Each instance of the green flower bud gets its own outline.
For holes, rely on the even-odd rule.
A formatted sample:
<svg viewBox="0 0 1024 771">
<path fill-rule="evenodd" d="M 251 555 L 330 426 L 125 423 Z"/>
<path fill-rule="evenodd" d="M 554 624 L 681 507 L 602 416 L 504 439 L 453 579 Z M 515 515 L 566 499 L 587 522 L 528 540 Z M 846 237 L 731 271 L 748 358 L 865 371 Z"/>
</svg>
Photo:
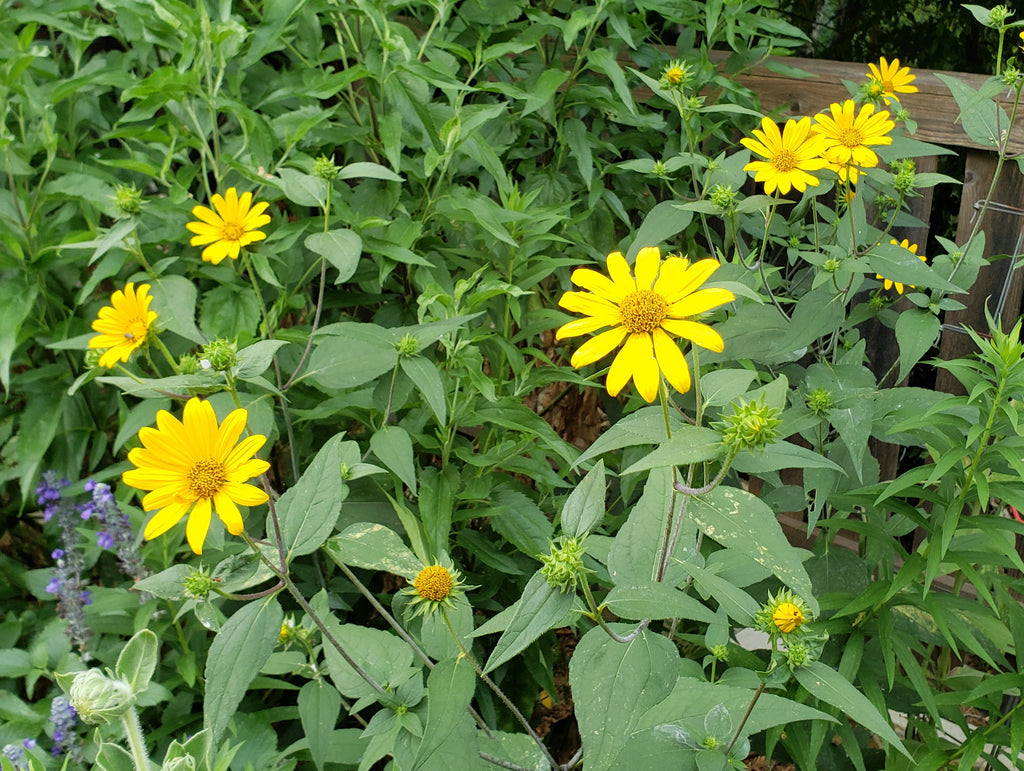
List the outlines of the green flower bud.
<svg viewBox="0 0 1024 771">
<path fill-rule="evenodd" d="M 215 586 L 215 581 L 207 569 L 200 567 L 192 571 L 184 580 L 184 593 L 187 598 L 197 600 L 201 600 L 206 599 Z"/>
<path fill-rule="evenodd" d="M 189 353 L 179 356 L 178 366 L 181 374 L 189 375 L 196 374 L 201 368 L 199 356 Z"/>
<path fill-rule="evenodd" d="M 723 442 L 734 452 L 763 448 L 777 439 L 777 428 L 782 422 L 779 416 L 781 410 L 764 405 L 763 397 L 757 401 L 748 403 L 741 402 L 733 404 L 733 414 L 725 415 L 717 427 L 721 430 Z"/>
<path fill-rule="evenodd" d="M 676 60 L 674 60 L 663 70 L 658 84 L 665 90 L 685 90 L 691 83 L 693 75 L 693 70 L 687 63 Z"/>
<path fill-rule="evenodd" d="M 105 673 L 98 668 L 76 674 L 68 692 L 69 700 L 81 719 L 88 724 L 108 724 L 121 717 L 134 703 L 135 697 L 130 685 L 124 681 Z"/>
<path fill-rule="evenodd" d="M 822 267 L 823 270 L 828 273 L 834 273 L 840 269 L 841 265 L 841 261 L 838 259 L 833 257 L 826 260 Z"/>
<path fill-rule="evenodd" d="M 719 744 L 719 740 L 714 735 L 707 735 L 700 744 L 703 748 L 712 750 L 717 748 Z"/>
<path fill-rule="evenodd" d="M 329 182 L 336 178 L 340 169 L 334 164 L 333 160 L 325 155 L 321 155 L 314 161 L 313 168 L 313 174 L 321 179 Z"/>
<path fill-rule="evenodd" d="M 912 191 L 915 187 L 916 175 L 916 165 L 913 159 L 903 159 L 895 162 L 891 165 L 890 170 L 893 175 L 893 185 L 896 190 L 902 193 L 907 193 Z"/>
<path fill-rule="evenodd" d="M 142 199 L 142 192 L 136 188 L 134 184 L 129 185 L 120 185 L 115 189 L 114 202 L 116 207 L 122 215 L 129 216 L 137 215 L 141 211 Z"/>
<path fill-rule="evenodd" d="M 729 213 L 735 211 L 737 200 L 737 195 L 731 186 L 724 186 L 720 184 L 716 184 L 712 189 L 709 197 L 712 203 L 724 213 Z"/>
<path fill-rule="evenodd" d="M 407 357 L 415 355 L 418 351 L 420 347 L 419 341 L 415 335 L 410 333 L 406 333 L 402 337 L 394 346 L 401 357 Z"/>
<path fill-rule="evenodd" d="M 993 7 L 989 12 L 987 26 L 995 28 L 1001 27 L 1008 17 L 1014 13 L 1006 6 L 1001 4 Z"/>
<path fill-rule="evenodd" d="M 182 756 L 165 761 L 161 767 L 161 771 L 194 771 L 197 767 L 195 758 L 190 753 Z"/>
<path fill-rule="evenodd" d="M 1021 76 L 1021 71 L 1012 64 L 1007 64 L 1007 65 L 1001 76 L 1004 85 L 1012 87 L 1016 85 Z"/>
<path fill-rule="evenodd" d="M 729 657 L 729 650 L 727 645 L 722 644 L 712 645 L 710 650 L 715 659 L 722 662 L 727 662 Z"/>
<path fill-rule="evenodd" d="M 85 353 L 83 359 L 85 366 L 90 369 L 95 368 L 99 366 L 99 361 L 105 351 L 97 349 L 88 349 Z"/>
<path fill-rule="evenodd" d="M 793 641 L 787 644 L 786 658 L 789 665 L 792 669 L 806 666 L 814 660 L 811 649 L 806 643 L 799 641 Z"/>
<path fill-rule="evenodd" d="M 815 415 L 821 416 L 834 406 L 832 395 L 827 389 L 818 387 L 808 393 L 805 402 L 808 409 Z"/>
<path fill-rule="evenodd" d="M 582 559 L 585 552 L 582 540 L 561 536 L 559 545 L 552 543 L 550 554 L 538 556 L 543 565 L 540 571 L 550 585 L 565 593 L 575 589 L 578 576 L 585 572 Z"/>
<path fill-rule="evenodd" d="M 668 178 L 668 172 L 667 165 L 663 161 L 659 160 L 654 162 L 651 172 L 654 176 L 661 178 Z"/>
<path fill-rule="evenodd" d="M 236 341 L 219 338 L 204 345 L 201 358 L 208 361 L 213 369 L 220 371 L 228 371 L 238 364 L 237 349 Z"/>
<path fill-rule="evenodd" d="M 868 303 L 870 308 L 876 312 L 882 310 L 890 303 L 890 299 L 888 297 L 878 294 L 876 294 L 871 296 Z"/>
</svg>

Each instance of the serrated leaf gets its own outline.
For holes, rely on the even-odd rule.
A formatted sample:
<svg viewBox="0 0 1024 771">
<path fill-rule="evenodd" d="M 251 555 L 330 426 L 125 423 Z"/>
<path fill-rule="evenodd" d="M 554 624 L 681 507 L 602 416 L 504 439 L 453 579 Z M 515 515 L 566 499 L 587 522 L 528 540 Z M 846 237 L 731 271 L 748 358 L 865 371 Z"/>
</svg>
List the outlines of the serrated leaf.
<svg viewBox="0 0 1024 771">
<path fill-rule="evenodd" d="M 660 619 L 679 618 L 712 623 L 716 620 L 716 615 L 698 600 L 669 585 L 655 581 L 643 584 L 616 585 L 604 600 L 604 604 L 619 617 L 638 620 L 643 619 Z"/>
<path fill-rule="evenodd" d="M 468 661 L 460 656 L 439 661 L 430 673 L 427 682 L 427 718 L 422 741 L 417 751 L 413 770 L 426 767 L 426 763 L 431 757 L 449 738 L 460 722 L 464 719 L 473 697 L 476 683 L 476 675 Z"/>
<path fill-rule="evenodd" d="M 259 673 L 277 643 L 284 613 L 274 596 L 245 604 L 227 620 L 214 639 L 208 654 L 206 668 L 206 692 L 204 706 L 206 724 L 216 742 L 225 729 L 254 677 Z"/>
<path fill-rule="evenodd" d="M 447 422 L 447 404 L 444 383 L 435 363 L 422 356 L 415 355 L 402 357 L 400 363 L 403 371 L 415 385 L 422 395 L 435 416 L 439 426 L 445 426 Z"/>
<path fill-rule="evenodd" d="M 594 468 L 589 472 L 568 497 L 562 509 L 561 524 L 563 532 L 570 537 L 580 538 L 586 535 L 601 522 L 605 514 L 605 501 L 606 493 L 605 470 L 603 461 L 598 461 Z"/>
<path fill-rule="evenodd" d="M 508 627 L 496 644 L 484 668 L 484 672 L 489 672 L 522 651 L 548 630 L 563 622 L 566 616 L 572 608 L 575 598 L 575 593 L 563 592 L 549 584 L 544 576 L 538 570 L 527 584 Z"/>
<path fill-rule="evenodd" d="M 308 741 L 310 754 L 316 767 L 321 770 L 330 757 L 334 728 L 340 714 L 341 697 L 336 688 L 324 680 L 313 680 L 308 682 L 300 689 L 297 700 L 299 715 L 305 737 Z"/>
<path fill-rule="evenodd" d="M 237 377 L 244 379 L 257 377 L 268 369 L 276 353 L 280 348 L 288 343 L 282 340 L 261 340 L 237 352 L 238 364 L 235 373 Z"/>
<path fill-rule="evenodd" d="M 777 576 L 781 581 L 809 604 L 816 616 L 818 611 L 810 580 L 801 563 L 811 554 L 791 546 L 770 507 L 758 497 L 738 488 L 719 486 L 706 494 L 691 497 L 688 513 L 691 519 L 707 536 L 722 545 L 745 554 Z"/>
<path fill-rule="evenodd" d="M 350 526 L 336 536 L 327 541 L 324 547 L 329 556 L 336 561 L 347 565 L 382 571 L 402 576 L 411 582 L 422 568 L 423 564 L 404 543 L 398 534 L 383 525 L 372 523 L 357 523 Z"/>
<path fill-rule="evenodd" d="M 352 277 L 356 270 L 362 251 L 362 240 L 358 234 L 348 229 L 336 229 L 328 231 L 310 234 L 304 241 L 305 246 L 315 253 L 325 258 L 339 272 L 334 281 L 335 285 L 343 283 Z"/>
<path fill-rule="evenodd" d="M 399 426 L 385 426 L 374 433 L 370 440 L 370 447 L 375 456 L 397 476 L 412 491 L 413 495 L 417 495 L 417 483 L 412 440 L 408 433 Z"/>
<path fill-rule="evenodd" d="M 325 443 L 297 482 L 283 494 L 276 504 L 276 508 L 288 561 L 297 556 L 311 553 L 320 547 L 333 530 L 339 516 L 346 489 L 341 473 L 341 444 L 345 433 L 338 433 Z M 273 525 L 268 515 L 267 532 L 273 532 Z"/>
</svg>

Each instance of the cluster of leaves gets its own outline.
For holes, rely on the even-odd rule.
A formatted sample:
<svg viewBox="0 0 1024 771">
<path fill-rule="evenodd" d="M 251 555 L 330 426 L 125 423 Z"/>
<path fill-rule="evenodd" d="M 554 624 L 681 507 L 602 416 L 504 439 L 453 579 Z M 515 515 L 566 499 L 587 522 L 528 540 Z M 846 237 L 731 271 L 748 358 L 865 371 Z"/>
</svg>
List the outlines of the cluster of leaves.
<svg viewBox="0 0 1024 771">
<path fill-rule="evenodd" d="M 1024 509 L 1016 405 L 1021 354 L 1015 336 L 997 331 L 978 362 L 948 362 L 970 395 L 951 397 L 895 386 L 929 351 L 951 293 L 969 289 L 982 262 L 982 238 L 924 263 L 887 240 L 891 229 L 911 224 L 893 173 L 870 169 L 851 199 L 827 179 L 784 212 L 766 196 L 742 195 L 750 155 L 736 140 L 761 118 L 755 98 L 728 76 L 804 40 L 800 32 L 757 2 L 344 2 L 24 2 L 1 18 L 0 358 L 3 524 L 26 544 L 0 557 L 11 612 L 0 627 L 0 746 L 29 738 L 45 744 L 56 673 L 116 662 L 126 639 L 146 627 L 160 640 L 152 676 L 135 696 L 149 749 L 169 768 L 371 767 L 388 756 L 395 768 L 571 767 L 581 755 L 543 743 L 521 717 L 552 699 L 573 703 L 586 768 L 739 768 L 749 748 L 811 768 L 936 767 L 1024 741 L 1020 719 L 1000 718 L 977 730 L 963 719 L 962 704 L 993 712 L 1020 684 L 1014 651 L 1024 638 L 1012 537 L 1024 531 L 998 501 Z M 250 431 L 268 436 L 272 507 L 246 515 L 255 553 L 215 522 L 200 558 L 183 546 L 183 527 L 139 547 L 153 575 L 132 591 L 115 580 L 98 546 L 83 551 L 95 585 L 85 614 L 95 633 L 87 650 L 72 650 L 53 611 L 31 493 L 42 468 L 116 483 L 139 429 L 199 393 L 222 415 L 245 406 Z M 671 414 L 633 399 L 599 401 L 612 426 L 598 438 L 553 429 L 571 424 L 600 371 L 573 372 L 547 332 L 566 319 L 555 307 L 570 268 L 660 243 L 724 262 L 716 278 L 738 298 L 720 325 L 726 351 L 691 356 L 696 389 L 675 397 Z M 84 354 L 97 308 L 126 281 L 150 283 L 167 363 L 143 351 L 117 372 L 94 367 Z M 268 238 L 237 261 L 203 263 L 184 226 L 192 208 L 232 186 L 271 202 Z M 794 592 L 821 634 L 787 637 L 788 651 L 747 651 L 735 638 L 781 585 Z M 419 616 L 395 584 L 451 559 L 474 590 Z M 730 452 L 719 429 L 751 403 L 780 415 L 782 442 Z M 860 533 L 860 554 L 820 544 L 813 553 L 791 546 L 775 518 L 778 511 L 806 511 L 807 526 Z M 876 317 L 896 330 L 900 357 L 888 374 L 869 369 L 862 323 Z M 71 762 L 131 769 L 115 724 L 75 751 Z M 922 462 L 892 482 L 880 481 L 870 439 L 907 446 Z M 909 303 L 890 307 L 864 296 L 876 273 L 916 286 Z M 1008 121 L 979 94 L 954 85 L 968 127 Z M 943 151 L 900 133 L 881 156 L 890 164 Z M 885 716 L 890 707 L 907 713 L 913 732 L 902 745 Z M 122 484 L 116 497 L 139 529 L 146 517 Z M 971 737 L 962 747 L 945 737 L 942 720 L 957 722 Z M 932 592 L 933 579 L 954 575 L 954 593 Z M 213 362 L 196 372 L 179 366 L 188 356 Z M 870 733 L 885 739 L 887 751 L 868 749 Z M 917 174 L 916 188 L 948 180 Z M 895 201 L 877 215 L 865 201 Z M 31 764 L 58 767 L 38 751 Z"/>
</svg>

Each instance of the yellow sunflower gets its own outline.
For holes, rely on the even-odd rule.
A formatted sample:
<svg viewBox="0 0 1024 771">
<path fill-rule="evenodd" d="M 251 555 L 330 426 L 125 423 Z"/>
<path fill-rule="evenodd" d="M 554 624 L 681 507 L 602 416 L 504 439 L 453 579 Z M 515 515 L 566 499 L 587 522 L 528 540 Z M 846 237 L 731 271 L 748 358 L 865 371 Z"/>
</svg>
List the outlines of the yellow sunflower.
<svg viewBox="0 0 1024 771">
<path fill-rule="evenodd" d="M 252 206 L 253 193 L 246 192 L 239 199 L 236 188 L 228 188 L 225 197 L 215 194 L 210 198 L 215 210 L 199 205 L 193 207 L 192 214 L 200 220 L 187 223 L 186 228 L 196 234 L 190 241 L 192 246 L 207 245 L 201 255 L 203 260 L 218 265 L 226 256 L 237 260 L 241 249 L 254 242 L 265 239 L 266 235 L 258 229 L 271 221 L 270 216 L 264 213 L 269 206 L 268 202 L 259 202 Z"/>
<path fill-rule="evenodd" d="M 116 290 L 111 297 L 111 305 L 102 307 L 92 325 L 92 329 L 100 333 L 89 340 L 89 349 L 106 349 L 99 359 L 99 365 L 108 368 L 115 366 L 118 361 L 127 362 L 132 353 L 144 344 L 158 316 L 156 312 L 148 309 L 153 298 L 148 293 L 151 285 L 141 284 L 136 291 L 133 283 L 129 281 L 124 290 Z"/>
<path fill-rule="evenodd" d="M 788 119 L 781 133 L 777 124 L 766 116 L 762 120 L 761 129 L 752 130 L 754 138 L 745 137 L 740 140 L 743 145 L 765 160 L 749 162 L 743 170 L 756 172 L 755 181 L 764 183 L 765 193 L 770 195 L 777 189 L 783 194 L 788 194 L 792 187 L 803 193 L 807 186 L 818 186 L 819 179 L 808 172 L 815 171 L 825 167 L 826 161 L 820 157 L 828 142 L 812 131 L 809 117 L 798 120 Z"/>
<path fill-rule="evenodd" d="M 910 84 L 917 76 L 910 74 L 910 67 L 900 67 L 899 59 L 895 59 L 890 63 L 882 56 L 878 66 L 872 63 L 868 64 L 870 72 L 867 76 L 870 82 L 879 84 L 881 88 L 881 96 L 888 105 L 893 98 L 898 99 L 897 93 L 918 93 L 918 88 Z"/>
<path fill-rule="evenodd" d="M 926 262 L 926 257 L 923 255 L 917 255 L 918 244 L 909 244 L 908 239 L 903 239 L 901 243 L 894 239 L 889 242 L 893 245 L 897 245 L 907 249 L 917 256 L 921 261 Z M 902 295 L 904 291 L 904 284 L 885 278 L 879 274 L 876 274 L 876 279 L 884 281 L 884 289 L 887 290 L 895 286 L 898 294 Z M 916 288 L 913 284 L 908 285 L 911 289 Z"/>
<path fill-rule="evenodd" d="M 863 104 L 858 114 L 854 115 L 855 105 L 854 100 L 847 100 L 841 105 L 835 102 L 830 106 L 831 116 L 823 113 L 816 116 L 816 122 L 813 128 L 817 134 L 826 138 L 830 163 L 861 168 L 872 168 L 878 165 L 878 156 L 869 146 L 890 145 L 893 139 L 887 134 L 896 126 L 885 110 L 874 114 L 875 107 L 870 104 Z"/>
<path fill-rule="evenodd" d="M 164 534 L 190 511 L 186 531 L 188 541 L 195 554 L 201 554 L 214 509 L 232 535 L 242 534 L 244 524 L 237 505 L 254 506 L 267 502 L 268 496 L 264 491 L 245 482 L 264 473 L 270 464 L 253 456 L 267 440 L 264 435 L 251 435 L 237 442 L 247 422 L 247 410 L 235 409 L 219 426 L 212 405 L 197 398 L 187 401 L 181 423 L 164 409 L 157 413 L 157 428 L 145 427 L 140 430 L 139 437 L 143 447 L 130 450 L 128 458 L 137 468 L 125 471 L 121 477 L 126 484 L 149 492 L 143 499 L 144 510 L 157 512 L 147 523 L 144 534 L 148 540 Z"/>
<path fill-rule="evenodd" d="M 648 403 L 656 399 L 662 375 L 680 393 L 688 391 L 691 383 L 688 365 L 674 338 L 681 337 L 712 351 L 721 352 L 725 344 L 717 331 L 691 318 L 735 299 L 731 292 L 720 288 L 697 289 L 720 267 L 715 259 L 703 259 L 691 265 L 686 257 L 670 256 L 663 263 L 657 246 L 640 249 L 636 259 L 634 278 L 623 255 L 617 251 L 607 257 L 608 276 L 586 268 L 575 270 L 571 277 L 573 283 L 589 291 L 564 293 L 558 304 L 564 308 L 587 315 L 559 327 L 555 336 L 558 340 L 594 332 L 605 327 L 611 328 L 585 342 L 572 356 L 571 365 L 578 368 L 597 361 L 624 343 L 612 363 L 606 382 L 609 395 L 616 396 L 631 378 L 640 394 Z"/>
</svg>

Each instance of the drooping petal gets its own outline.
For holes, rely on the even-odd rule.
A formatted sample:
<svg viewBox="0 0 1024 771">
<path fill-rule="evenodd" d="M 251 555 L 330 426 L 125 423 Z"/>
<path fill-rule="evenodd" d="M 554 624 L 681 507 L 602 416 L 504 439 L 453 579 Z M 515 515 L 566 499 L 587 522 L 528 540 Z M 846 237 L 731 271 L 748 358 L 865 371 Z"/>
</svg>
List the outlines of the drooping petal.
<svg viewBox="0 0 1024 771">
<path fill-rule="evenodd" d="M 232 450 L 245 427 L 248 413 L 243 409 L 236 409 L 229 414 L 220 425 L 217 432 L 216 445 L 211 456 L 216 459 L 225 459 Z"/>
<path fill-rule="evenodd" d="M 231 451 L 223 461 L 223 463 L 228 473 L 244 462 L 248 460 L 262 447 L 266 440 L 265 436 L 258 434 L 254 434 L 245 438 L 235 447 Z"/>
<path fill-rule="evenodd" d="M 691 379 L 687 363 L 683 354 L 676 342 L 663 331 L 659 329 L 653 332 L 653 342 L 656 359 L 661 372 L 672 387 L 680 393 L 687 393 L 691 386 Z"/>
<path fill-rule="evenodd" d="M 601 359 L 621 344 L 627 333 L 625 326 L 619 326 L 586 341 L 572 356 L 571 365 L 575 368 L 580 368 Z"/>
<path fill-rule="evenodd" d="M 224 523 L 231 535 L 240 535 L 244 529 L 244 523 L 238 508 L 230 496 L 221 492 L 216 494 L 213 499 L 213 504 L 218 516 Z"/>
<path fill-rule="evenodd" d="M 211 500 L 207 498 L 199 498 L 189 515 L 186 527 L 186 535 L 188 542 L 194 553 L 202 554 L 203 543 L 208 532 L 211 520 Z"/>
<path fill-rule="evenodd" d="M 192 502 L 188 501 L 174 503 L 166 506 L 154 514 L 145 527 L 144 536 L 147 540 L 151 540 L 165 533 L 178 523 L 187 511 Z"/>
<path fill-rule="evenodd" d="M 655 359 L 650 335 L 645 333 L 632 334 L 627 338 L 623 347 L 614 359 L 606 381 L 607 390 L 612 397 L 616 396 L 631 378 L 640 392 L 640 384 L 637 380 L 638 374 L 642 379 L 647 375 L 652 367 L 655 371 L 654 377 L 655 383 L 655 396 L 657 389 L 657 364 Z M 646 383 L 651 379 L 647 377 Z"/>
<path fill-rule="evenodd" d="M 267 502 L 269 498 L 266 492 L 252 485 L 228 481 L 222 488 L 222 493 L 228 496 L 238 504 L 249 506 L 256 506 Z"/>
</svg>

